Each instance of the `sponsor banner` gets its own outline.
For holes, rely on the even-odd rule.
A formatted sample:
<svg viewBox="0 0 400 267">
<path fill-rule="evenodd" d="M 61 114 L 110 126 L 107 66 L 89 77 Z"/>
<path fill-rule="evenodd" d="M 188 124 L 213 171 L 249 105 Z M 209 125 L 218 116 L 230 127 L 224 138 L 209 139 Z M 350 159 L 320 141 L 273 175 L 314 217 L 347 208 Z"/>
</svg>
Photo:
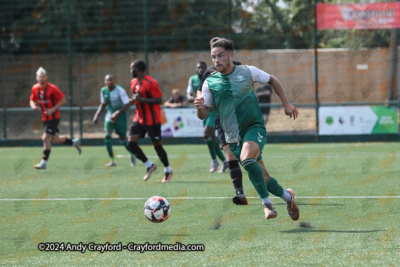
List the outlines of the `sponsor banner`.
<svg viewBox="0 0 400 267">
<path fill-rule="evenodd" d="M 353 4 L 346 4 L 340 5 L 321 3 L 317 3 L 317 25 L 318 29 L 381 29 L 400 28 L 400 2 L 392 2 L 390 3 Z"/>
<path fill-rule="evenodd" d="M 164 108 L 162 111 L 162 122 L 161 129 L 163 137 L 203 137 L 203 121 L 199 119 L 196 114 L 196 110 L 193 108 L 175 108 L 177 109 Z"/>
<path fill-rule="evenodd" d="M 336 107 L 319 107 L 319 135 L 348 135 L 371 134 L 394 134 L 398 133 L 398 123 L 397 108 L 393 107 L 379 106 L 351 106 L 349 107 L 340 106 Z"/>
</svg>

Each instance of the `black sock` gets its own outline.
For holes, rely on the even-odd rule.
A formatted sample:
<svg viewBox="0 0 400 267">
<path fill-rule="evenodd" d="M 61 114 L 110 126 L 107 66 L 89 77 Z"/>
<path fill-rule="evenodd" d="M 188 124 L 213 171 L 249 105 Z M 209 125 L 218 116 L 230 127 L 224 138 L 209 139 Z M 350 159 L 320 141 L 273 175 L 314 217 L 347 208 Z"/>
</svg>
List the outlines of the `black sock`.
<svg viewBox="0 0 400 267">
<path fill-rule="evenodd" d="M 145 155 L 142 150 L 138 145 L 137 142 L 134 142 L 130 141 L 129 143 L 129 147 L 132 152 L 135 156 L 137 158 L 143 162 L 143 163 L 147 162 L 148 158 Z"/>
<path fill-rule="evenodd" d="M 44 150 L 43 152 L 42 159 L 46 161 L 48 160 L 51 150 Z"/>
<path fill-rule="evenodd" d="M 228 161 L 229 169 L 232 182 L 234 186 L 235 190 L 237 194 L 244 194 L 243 188 L 242 177 L 242 173 L 239 164 L 237 160 L 232 160 L 234 161 Z"/>
<path fill-rule="evenodd" d="M 65 138 L 65 140 L 64 144 L 69 145 L 71 146 L 73 143 L 73 141 L 71 139 L 67 138 Z"/>
<path fill-rule="evenodd" d="M 163 163 L 164 167 L 170 166 L 169 165 L 169 163 L 166 151 L 164 149 L 162 146 L 155 146 L 155 149 L 161 162 Z"/>
</svg>

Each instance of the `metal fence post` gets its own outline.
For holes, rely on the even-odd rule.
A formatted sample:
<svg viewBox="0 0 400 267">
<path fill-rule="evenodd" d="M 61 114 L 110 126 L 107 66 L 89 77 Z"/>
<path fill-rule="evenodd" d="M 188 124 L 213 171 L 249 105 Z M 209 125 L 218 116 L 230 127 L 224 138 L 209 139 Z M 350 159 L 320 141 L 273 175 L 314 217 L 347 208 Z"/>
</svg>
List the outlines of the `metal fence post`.
<svg viewBox="0 0 400 267">
<path fill-rule="evenodd" d="M 148 25 L 147 12 L 148 14 L 147 0 L 144 0 L 144 11 L 143 15 L 144 23 L 144 33 L 145 31 L 144 40 L 145 58 L 146 67 L 146 71 L 149 75 L 148 69 L 149 71 L 148 58 Z"/>
<path fill-rule="evenodd" d="M 5 78 L 6 80 L 6 75 L 2 75 L 3 96 L 3 140 L 7 140 L 7 110 L 6 105 L 7 101 L 6 96 L 6 83 Z M 3 70 L 3 63 L 5 63 L 4 55 L 2 55 L 2 59 L 1 61 L 2 63 L 1 66 Z"/>
<path fill-rule="evenodd" d="M 316 114 L 316 121 L 317 137 L 319 140 L 319 97 L 318 93 L 319 89 L 318 84 L 318 39 L 317 18 L 317 4 L 318 0 L 314 0 L 314 21 L 315 19 L 314 26 L 314 58 L 315 62 L 314 66 L 315 82 L 315 94 Z"/>
<path fill-rule="evenodd" d="M 67 19 L 68 23 L 67 32 L 67 43 L 68 63 L 68 70 L 69 90 L 69 105 L 70 109 L 69 111 L 70 133 L 72 139 L 73 137 L 73 116 L 72 107 L 73 101 L 72 80 L 72 49 L 71 44 L 72 46 L 71 33 L 71 5 L 70 0 L 67 0 Z"/>
</svg>

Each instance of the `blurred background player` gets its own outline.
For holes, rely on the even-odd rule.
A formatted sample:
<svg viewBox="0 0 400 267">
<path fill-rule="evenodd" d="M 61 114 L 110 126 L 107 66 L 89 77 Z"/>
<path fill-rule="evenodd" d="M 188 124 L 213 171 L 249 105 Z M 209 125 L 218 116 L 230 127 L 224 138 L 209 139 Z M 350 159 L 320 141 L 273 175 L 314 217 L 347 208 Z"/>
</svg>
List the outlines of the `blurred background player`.
<svg viewBox="0 0 400 267">
<path fill-rule="evenodd" d="M 216 143 L 215 128 L 215 120 L 218 114 L 214 108 L 211 109 L 208 116 L 203 122 L 204 129 L 203 134 L 203 139 L 207 144 L 212 161 L 211 160 L 210 172 L 212 173 L 216 171 L 219 165 L 217 157 L 221 160 L 223 164 L 218 172 L 223 174 L 228 167 L 228 163 L 224 155 L 221 151 L 217 142 Z M 188 98 L 189 96 L 193 97 L 193 95 L 196 97 L 202 83 L 202 78 L 207 68 L 206 62 L 201 61 L 197 63 L 196 68 L 197 75 L 192 76 L 189 80 L 188 90 L 187 88 Z"/>
<path fill-rule="evenodd" d="M 98 122 L 98 117 L 106 107 L 106 112 L 104 124 L 105 136 L 105 144 L 111 161 L 104 166 L 109 167 L 117 166 L 114 156 L 112 146 L 112 134 L 114 130 L 120 139 L 120 143 L 127 149 L 131 156 L 131 166 L 136 165 L 136 159 L 129 147 L 126 135 L 127 129 L 127 120 L 126 111 L 130 106 L 130 100 L 125 90 L 120 86 L 115 84 L 113 75 L 109 74 L 105 76 L 105 87 L 101 88 L 100 97 L 100 105 L 92 120 L 96 125 Z"/>
<path fill-rule="evenodd" d="M 187 105 L 187 102 L 184 96 L 180 94 L 180 90 L 176 88 L 175 88 L 173 89 L 172 90 L 172 95 L 164 104 L 165 107 L 176 108 L 182 107 Z"/>
<path fill-rule="evenodd" d="M 229 145 L 236 158 L 240 160 L 242 165 L 248 173 L 251 182 L 262 200 L 266 219 L 276 218 L 277 213 L 269 197 L 269 192 L 282 198 L 287 204 L 287 210 L 290 217 L 294 220 L 298 220 L 299 216 L 299 210 L 295 202 L 294 191 L 290 188 L 286 190 L 281 187 L 274 177 L 270 176 L 267 183 L 265 179 L 263 169 L 259 164 L 263 165 L 261 153 L 266 142 L 267 134 L 260 109 L 259 109 L 253 86 L 254 82 L 263 83 L 270 83 L 281 100 L 285 114 L 295 119 L 298 115 L 298 111 L 287 99 L 281 84 L 278 79 L 255 67 L 251 66 L 235 66 L 233 63 L 233 43 L 230 39 L 221 38 L 211 44 L 211 54 L 214 65 L 218 72 L 206 79 L 202 88 L 202 96 L 196 98 L 194 102 L 197 114 L 200 119 L 204 119 L 207 117 L 212 105 L 216 107 L 219 113 L 221 120 L 221 124 L 225 132 L 226 141 Z"/>
<path fill-rule="evenodd" d="M 271 99 L 272 89 L 270 85 L 266 84 L 261 86 L 256 89 L 256 94 L 258 102 L 264 104 L 269 104 L 271 103 Z M 263 116 L 264 122 L 264 124 L 267 124 L 269 116 L 270 111 L 270 107 L 269 106 L 267 107 L 260 107 Z"/>
<path fill-rule="evenodd" d="M 132 98 L 132 102 L 136 104 L 136 112 L 129 130 L 129 147 L 136 157 L 146 165 L 147 169 L 146 174 L 143 179 L 144 181 L 148 180 L 156 169 L 156 165 L 149 160 L 138 145 L 139 139 L 144 137 L 147 132 L 150 137 L 159 158 L 164 166 L 164 171 L 165 175 L 162 182 L 170 182 L 173 174 L 171 167 L 170 167 L 167 154 L 162 145 L 161 130 L 161 110 L 160 105 L 162 102 L 162 94 L 157 81 L 153 78 L 145 74 L 146 66 L 145 62 L 141 60 L 136 60 L 131 63 L 130 69 L 133 77 L 131 84 L 131 89 L 133 94 Z"/>
<path fill-rule="evenodd" d="M 59 136 L 59 131 L 58 126 L 60 118 L 59 109 L 62 105 L 66 103 L 65 95 L 59 90 L 57 86 L 48 82 L 47 72 L 41 66 L 36 73 L 36 79 L 38 83 L 33 86 L 30 98 L 30 107 L 34 110 L 41 110 L 42 114 L 42 119 L 44 123 L 44 132 L 42 136 L 43 146 L 43 153 L 41 162 L 33 166 L 36 169 L 46 169 L 51 149 L 51 141 L 55 144 L 64 144 L 73 146 L 77 149 L 79 154 L 81 154 L 80 139 L 78 138 L 72 140 L 64 136 Z"/>
<path fill-rule="evenodd" d="M 196 68 L 196 75 L 194 75 L 189 78 L 187 92 L 187 98 L 189 102 L 193 102 L 195 97 L 196 97 L 196 92 L 200 86 L 202 77 L 207 68 L 207 64 L 205 62 L 201 61 L 197 63 Z"/>
</svg>

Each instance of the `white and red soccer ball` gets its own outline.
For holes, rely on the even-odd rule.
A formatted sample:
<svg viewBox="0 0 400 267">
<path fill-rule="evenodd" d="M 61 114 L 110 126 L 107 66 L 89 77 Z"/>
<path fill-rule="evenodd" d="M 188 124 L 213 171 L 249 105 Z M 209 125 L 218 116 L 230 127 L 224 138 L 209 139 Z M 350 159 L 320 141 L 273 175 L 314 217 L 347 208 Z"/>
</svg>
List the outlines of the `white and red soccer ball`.
<svg viewBox="0 0 400 267">
<path fill-rule="evenodd" d="M 154 196 L 150 198 L 149 198 L 144 205 L 144 214 L 146 218 L 150 221 L 154 223 L 160 223 L 168 219 L 171 210 L 169 202 L 164 198 L 160 196 Z"/>
</svg>

